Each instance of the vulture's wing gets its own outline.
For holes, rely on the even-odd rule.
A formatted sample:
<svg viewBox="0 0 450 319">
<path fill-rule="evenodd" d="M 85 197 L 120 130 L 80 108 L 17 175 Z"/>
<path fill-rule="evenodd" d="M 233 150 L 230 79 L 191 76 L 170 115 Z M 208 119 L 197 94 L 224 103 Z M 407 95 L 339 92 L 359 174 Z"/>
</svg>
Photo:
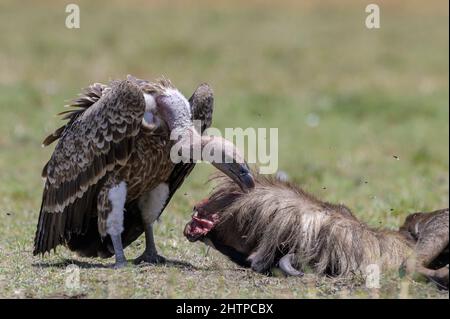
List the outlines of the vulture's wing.
<svg viewBox="0 0 450 319">
<path fill-rule="evenodd" d="M 134 140 L 140 129 L 145 107 L 145 100 L 139 87 L 130 81 L 117 81 L 111 83 L 110 87 L 95 84 L 88 89 L 84 96 L 75 101 L 74 106 L 79 106 L 80 110 L 70 111 L 66 117 L 69 119 L 68 123 L 44 141 L 44 144 L 48 144 L 59 138 L 59 141 L 49 161 L 44 168 L 43 175 L 46 179 L 37 229 L 35 239 L 34 254 L 44 253 L 67 241 L 72 234 L 80 234 L 86 230 L 90 217 L 95 216 L 96 208 L 96 196 L 103 182 L 109 173 L 118 165 L 124 165 L 128 159 L 134 144 Z"/>
<path fill-rule="evenodd" d="M 191 108 L 193 120 L 197 120 L 201 121 L 201 134 L 203 134 L 205 130 L 211 126 L 212 120 L 213 107 L 214 99 L 212 90 L 208 84 L 204 83 L 199 86 L 190 98 L 189 101 Z M 164 206 L 160 213 L 161 214 L 170 201 L 174 194 L 182 184 L 187 176 L 191 173 L 196 163 L 177 163 L 167 182 L 169 186 L 169 195 Z"/>
</svg>

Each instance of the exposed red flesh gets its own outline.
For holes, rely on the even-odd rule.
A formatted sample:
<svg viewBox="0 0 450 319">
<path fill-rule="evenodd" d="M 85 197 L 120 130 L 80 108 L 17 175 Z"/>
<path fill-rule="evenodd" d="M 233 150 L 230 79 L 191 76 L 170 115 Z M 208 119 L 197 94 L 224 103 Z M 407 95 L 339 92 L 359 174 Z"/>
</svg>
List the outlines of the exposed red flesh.
<svg viewBox="0 0 450 319">
<path fill-rule="evenodd" d="M 200 218 L 196 216 L 193 216 L 192 219 L 199 224 L 198 226 L 209 230 L 213 227 L 214 223 L 212 221 L 205 219 Z"/>
<path fill-rule="evenodd" d="M 213 213 L 207 213 L 203 211 L 200 214 L 198 211 L 192 216 L 192 220 L 187 224 L 184 232 L 185 236 L 186 236 L 192 240 L 196 240 L 201 236 L 205 235 L 213 229 L 219 218 L 217 214 Z"/>
</svg>

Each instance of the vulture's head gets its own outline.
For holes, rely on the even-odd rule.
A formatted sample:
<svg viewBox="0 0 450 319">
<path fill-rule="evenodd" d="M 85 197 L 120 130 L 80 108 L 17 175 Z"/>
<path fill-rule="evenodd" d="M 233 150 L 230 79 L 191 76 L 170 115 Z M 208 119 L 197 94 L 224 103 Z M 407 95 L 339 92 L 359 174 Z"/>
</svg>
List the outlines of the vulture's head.
<svg viewBox="0 0 450 319">
<path fill-rule="evenodd" d="M 202 140 L 206 140 L 206 144 L 202 148 L 202 159 L 211 163 L 215 167 L 234 181 L 245 192 L 249 190 L 255 186 L 254 178 L 249 167 L 248 166 L 243 157 L 233 143 L 223 138 L 215 136 L 211 137 L 204 136 Z"/>
<path fill-rule="evenodd" d="M 210 163 L 229 177 L 240 186 L 244 192 L 254 187 L 254 180 L 249 168 L 243 157 L 236 148 L 234 144 L 220 137 L 201 135 L 194 126 L 192 119 L 193 115 L 191 105 L 187 99 L 167 80 L 163 79 L 155 83 L 149 84 L 150 90 L 155 100 L 157 111 L 168 125 L 171 132 L 171 139 L 175 140 L 180 148 L 188 151 L 183 152 L 182 158 L 184 162 L 194 162 L 200 159 Z M 197 112 L 201 112 L 201 106 L 211 103 L 211 99 L 213 98 L 212 91 L 207 84 L 202 84 L 196 91 L 190 101 L 196 106 Z M 205 120 L 211 122 L 211 114 L 204 114 Z M 201 153 L 201 157 L 197 156 Z"/>
<path fill-rule="evenodd" d="M 199 160 L 210 163 L 216 168 L 231 179 L 245 193 L 255 186 L 254 178 L 251 171 L 244 158 L 234 144 L 227 140 L 219 136 L 200 135 L 193 126 L 182 131 L 182 136 L 174 146 L 178 153 L 174 152 L 174 154 L 180 155 L 183 162 L 195 162 Z"/>
</svg>

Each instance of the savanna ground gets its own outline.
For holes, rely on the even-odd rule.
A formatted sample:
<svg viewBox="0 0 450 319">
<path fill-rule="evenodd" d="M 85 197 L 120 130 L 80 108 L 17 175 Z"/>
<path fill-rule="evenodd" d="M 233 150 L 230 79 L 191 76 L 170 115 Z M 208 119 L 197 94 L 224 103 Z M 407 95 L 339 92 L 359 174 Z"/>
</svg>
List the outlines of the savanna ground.
<svg viewBox="0 0 450 319">
<path fill-rule="evenodd" d="M 397 228 L 409 212 L 449 207 L 449 182 L 448 1 L 376 1 L 381 7 L 381 28 L 373 31 L 364 27 L 366 1 L 288 2 L 231 2 L 216 4 L 205 2 L 103 2 L 73 1 L 81 7 L 81 29 L 65 29 L 65 2 L 18 2 L 1 0 L 0 8 L 0 297 L 93 297 L 151 298 L 244 297 L 305 298 L 385 297 L 448 298 L 448 293 L 439 291 L 431 284 L 399 278 L 397 272 L 382 275 L 381 289 L 367 289 L 362 279 L 337 280 L 307 275 L 303 278 L 266 277 L 237 267 L 218 254 L 199 244 L 191 244 L 182 237 L 182 228 L 190 216 L 193 204 L 207 195 L 211 186 L 205 183 L 213 168 L 205 164 L 199 165 L 174 198 L 156 227 L 157 246 L 162 255 L 179 262 L 161 266 L 133 267 L 117 270 L 107 268 L 114 260 L 82 259 L 61 247 L 43 258 L 32 257 L 32 245 L 43 186 L 39 172 L 53 149 L 39 147 L 43 137 L 61 124 L 54 115 L 86 85 L 132 74 L 149 80 L 165 74 L 188 96 L 201 81 L 208 81 L 216 92 L 214 127 L 279 127 L 279 168 L 287 172 L 293 180 L 323 199 L 344 203 L 371 226 Z M 79 265 L 81 288 L 66 289 L 66 265 Z M 142 237 L 125 251 L 130 260 L 140 254 L 144 246 Z"/>
</svg>

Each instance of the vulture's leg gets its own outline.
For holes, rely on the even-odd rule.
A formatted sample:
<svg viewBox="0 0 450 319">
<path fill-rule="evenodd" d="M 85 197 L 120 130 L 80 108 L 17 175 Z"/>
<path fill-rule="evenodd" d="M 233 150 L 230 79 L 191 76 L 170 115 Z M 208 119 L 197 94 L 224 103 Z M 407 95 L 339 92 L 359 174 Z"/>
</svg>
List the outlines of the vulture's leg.
<svg viewBox="0 0 450 319">
<path fill-rule="evenodd" d="M 115 263 L 114 268 L 121 268 L 125 266 L 127 262 L 126 261 L 122 244 L 121 236 L 120 234 L 118 235 L 111 235 L 110 234 L 113 245 L 115 254 Z"/>
<path fill-rule="evenodd" d="M 142 255 L 135 260 L 135 264 L 146 263 L 156 264 L 165 262 L 165 258 L 159 255 L 158 255 L 154 240 L 153 231 L 153 224 L 160 214 L 169 195 L 169 189 L 167 184 L 162 183 L 142 196 L 139 200 L 139 206 L 141 210 L 144 227 L 146 248 Z"/>
<path fill-rule="evenodd" d="M 154 242 L 153 229 L 152 224 L 149 224 L 145 225 L 145 239 L 146 247 L 142 255 L 135 259 L 134 263 L 137 264 L 146 263 L 153 264 L 157 264 L 164 263 L 166 259 L 162 256 L 158 255 L 156 247 Z"/>
<path fill-rule="evenodd" d="M 126 259 L 124 253 L 121 236 L 123 231 L 124 211 L 125 204 L 127 193 L 126 183 L 122 181 L 119 183 L 115 183 L 111 182 L 100 191 L 98 203 L 98 207 L 99 219 L 98 223 L 99 227 L 99 231 L 102 236 L 106 234 L 110 235 L 113 244 L 115 259 L 115 263 L 114 268 L 120 268 L 126 265 Z"/>
</svg>

